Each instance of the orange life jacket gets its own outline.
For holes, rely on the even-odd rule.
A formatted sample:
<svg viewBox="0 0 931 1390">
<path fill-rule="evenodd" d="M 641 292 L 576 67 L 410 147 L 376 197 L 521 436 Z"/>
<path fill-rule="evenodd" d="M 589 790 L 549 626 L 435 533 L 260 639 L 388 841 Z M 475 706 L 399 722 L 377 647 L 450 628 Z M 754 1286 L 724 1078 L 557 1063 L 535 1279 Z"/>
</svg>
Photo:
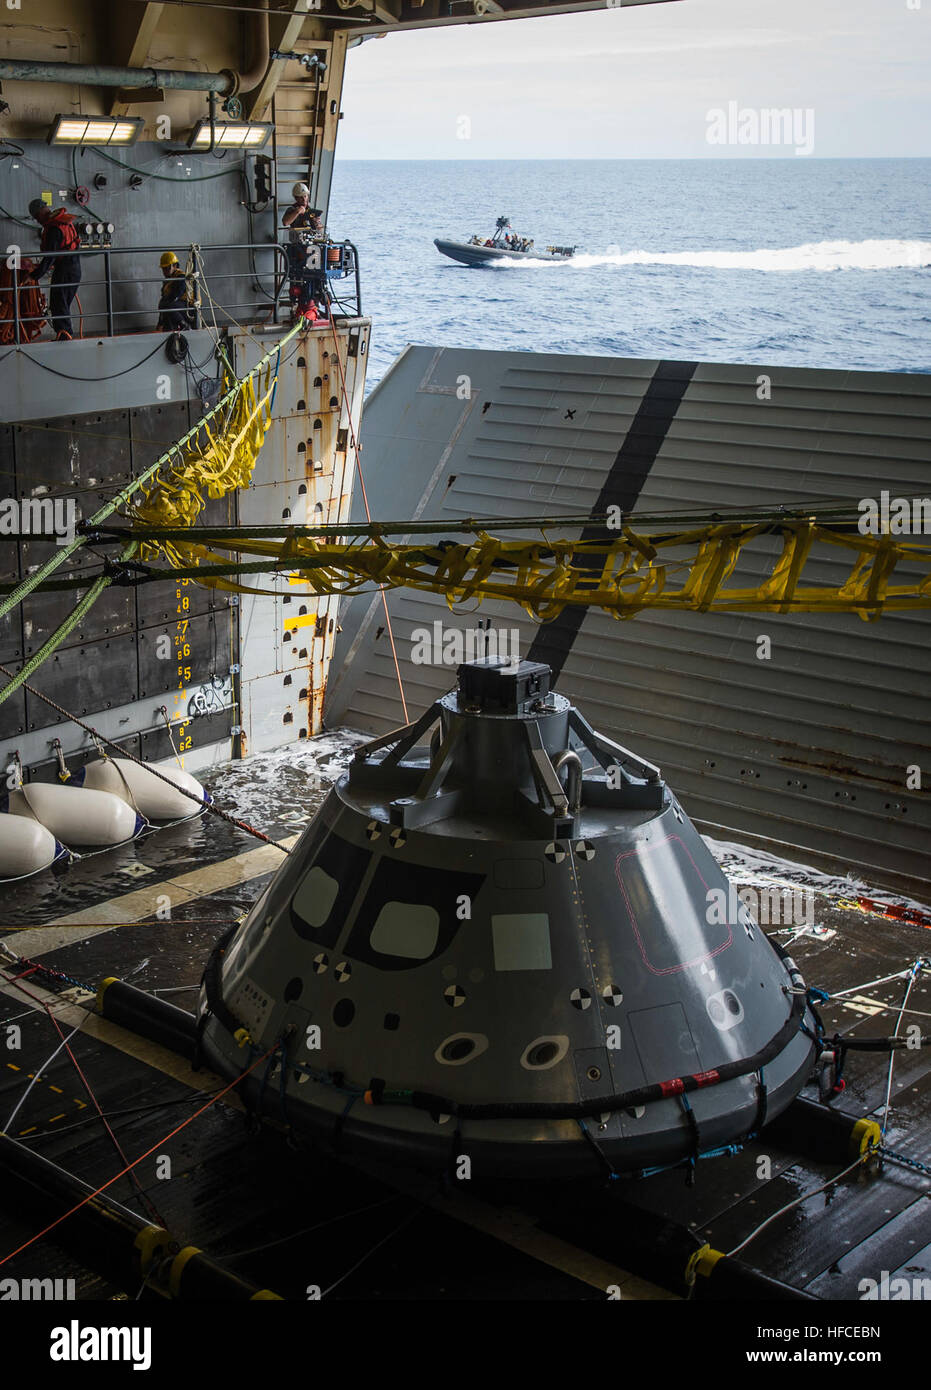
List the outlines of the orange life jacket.
<svg viewBox="0 0 931 1390">
<path fill-rule="evenodd" d="M 41 247 L 43 251 L 48 250 L 47 239 L 47 231 L 53 227 L 57 228 L 62 235 L 61 251 L 77 251 L 80 247 L 80 236 L 77 230 L 74 217 L 62 207 L 56 210 L 44 225 Z"/>
</svg>

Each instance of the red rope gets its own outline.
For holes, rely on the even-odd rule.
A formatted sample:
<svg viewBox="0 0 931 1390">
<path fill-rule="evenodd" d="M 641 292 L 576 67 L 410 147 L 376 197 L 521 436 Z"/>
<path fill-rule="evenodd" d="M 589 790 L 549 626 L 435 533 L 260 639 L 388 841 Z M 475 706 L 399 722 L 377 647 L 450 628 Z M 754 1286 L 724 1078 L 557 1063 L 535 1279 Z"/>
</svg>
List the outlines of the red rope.
<svg viewBox="0 0 931 1390">
<path fill-rule="evenodd" d="M 366 517 L 370 525 L 372 520 L 370 512 L 352 416 L 339 349 L 338 336 L 332 313 L 332 305 L 328 291 L 324 287 L 324 293 L 334 340 L 334 353 L 338 366 L 343 398 L 346 405 L 350 434 Z M 398 684 L 405 724 L 410 722 L 388 606 L 385 587 L 381 591 L 388 635 Z"/>
<path fill-rule="evenodd" d="M 0 971 L 0 977 L 15 985 L 21 992 L 44 1008 L 58 1035 L 115 1147 L 124 1164 L 129 1161 L 108 1121 L 89 1082 L 71 1048 L 56 1018 L 47 1002 L 31 992 L 18 982 L 21 976 L 14 980 Z M 135 1175 L 131 1173 L 131 1179 L 150 1213 L 164 1226 L 165 1222 L 154 1203 L 147 1195 Z M 42 967 L 34 965 L 28 974 Z"/>
<path fill-rule="evenodd" d="M 251 825 L 216 806 L 212 801 L 203 801 L 197 795 L 178 785 L 156 768 L 105 736 L 28 683 L 23 682 L 25 689 L 97 740 L 117 750 L 119 756 L 128 760 L 141 767 L 156 778 L 162 781 L 206 811 L 218 816 L 226 822 L 288 855 L 292 852 Z M 0 672 L 12 679 L 15 674 L 0 664 Z"/>
<path fill-rule="evenodd" d="M 257 1059 L 228 1085 L 211 1096 L 207 1103 L 128 1165 L 58 1218 L 6 1256 L 0 1259 L 1 1267 L 30 1246 L 44 1237 L 70 1216 L 82 1208 L 124 1176 L 202 1114 L 237 1085 L 276 1050 L 278 1043 Z"/>
</svg>

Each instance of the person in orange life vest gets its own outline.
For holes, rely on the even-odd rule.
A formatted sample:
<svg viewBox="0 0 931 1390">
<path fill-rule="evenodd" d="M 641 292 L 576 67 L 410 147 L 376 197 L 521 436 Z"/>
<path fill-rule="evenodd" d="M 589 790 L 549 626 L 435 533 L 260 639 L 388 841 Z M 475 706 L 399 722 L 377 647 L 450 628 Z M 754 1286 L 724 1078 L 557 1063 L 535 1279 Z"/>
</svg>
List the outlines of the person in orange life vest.
<svg viewBox="0 0 931 1390">
<path fill-rule="evenodd" d="M 81 281 L 81 264 L 78 254 L 66 254 L 52 255 L 48 253 L 76 253 L 80 246 L 80 238 L 73 218 L 63 207 L 53 211 L 39 198 L 29 204 L 29 213 L 42 228 L 41 249 L 43 257 L 33 276 L 38 281 L 51 269 L 50 312 L 53 327 L 59 340 L 68 340 L 72 338 L 71 306 Z"/>
</svg>

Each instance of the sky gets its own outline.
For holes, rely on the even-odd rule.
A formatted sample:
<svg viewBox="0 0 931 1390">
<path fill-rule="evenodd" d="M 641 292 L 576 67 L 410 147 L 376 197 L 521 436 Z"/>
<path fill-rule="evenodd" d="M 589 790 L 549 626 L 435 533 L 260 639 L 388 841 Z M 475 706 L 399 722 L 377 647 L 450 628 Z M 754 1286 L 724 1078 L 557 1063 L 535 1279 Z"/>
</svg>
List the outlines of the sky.
<svg viewBox="0 0 931 1390">
<path fill-rule="evenodd" d="M 863 157 L 931 155 L 931 0 L 676 0 L 563 15 L 391 34 L 359 44 L 349 52 L 338 153 L 340 159 L 650 158 L 757 157 Z M 784 136 L 787 126 L 767 127 L 759 112 L 776 108 L 793 112 L 792 137 Z"/>
</svg>

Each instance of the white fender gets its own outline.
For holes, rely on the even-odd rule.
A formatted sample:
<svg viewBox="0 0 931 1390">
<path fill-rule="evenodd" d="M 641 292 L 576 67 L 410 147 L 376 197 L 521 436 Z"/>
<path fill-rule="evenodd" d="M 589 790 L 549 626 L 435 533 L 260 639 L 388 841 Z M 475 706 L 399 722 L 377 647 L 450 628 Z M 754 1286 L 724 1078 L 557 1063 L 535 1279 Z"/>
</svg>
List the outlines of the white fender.
<svg viewBox="0 0 931 1390">
<path fill-rule="evenodd" d="M 52 833 L 37 821 L 10 814 L 0 813 L 0 879 L 15 878 L 34 873 L 51 865 L 59 853 L 60 847 Z"/>
<path fill-rule="evenodd" d="M 191 817 L 199 812 L 198 804 L 162 781 L 148 769 L 139 766 L 129 760 L 116 757 L 103 759 L 86 764 L 83 782 L 85 788 L 109 792 L 137 808 L 142 815 L 151 820 L 174 820 Z M 170 767 L 159 767 L 158 771 L 175 785 L 193 793 L 202 803 L 205 797 L 204 788 L 194 777 L 181 769 Z"/>
<path fill-rule="evenodd" d="M 54 837 L 67 846 L 101 846 L 114 845 L 131 839 L 142 825 L 133 809 L 118 797 L 107 792 L 63 785 L 31 783 L 28 787 L 11 792 L 9 798 L 9 810 L 13 815 L 33 818 L 49 829 Z"/>
</svg>

